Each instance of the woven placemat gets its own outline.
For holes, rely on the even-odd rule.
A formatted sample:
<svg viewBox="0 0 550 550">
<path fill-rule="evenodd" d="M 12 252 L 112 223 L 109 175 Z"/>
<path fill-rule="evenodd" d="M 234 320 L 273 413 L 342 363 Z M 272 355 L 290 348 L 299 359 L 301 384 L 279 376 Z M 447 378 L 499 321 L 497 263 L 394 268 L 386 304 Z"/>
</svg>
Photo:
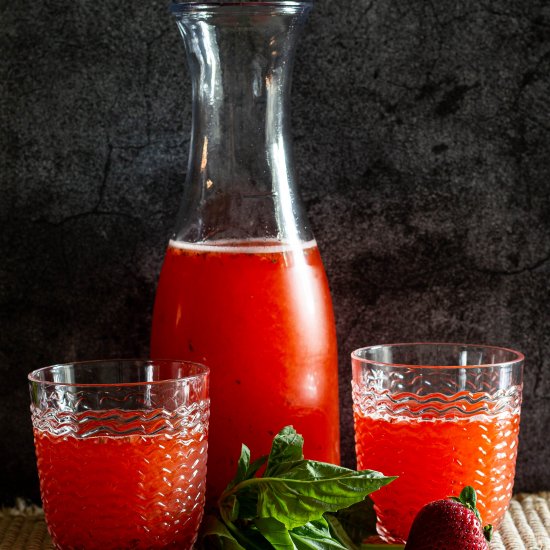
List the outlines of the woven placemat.
<svg viewBox="0 0 550 550">
<path fill-rule="evenodd" d="M 537 494 L 520 494 L 515 496 L 511 503 L 502 525 L 491 543 L 491 550 L 550 550 L 550 492 L 542 492 Z"/>
<path fill-rule="evenodd" d="M 0 509 L 0 550 L 51 550 L 54 548 L 47 530 L 42 509 L 35 506 L 26 506 L 23 501 L 18 501 L 16 508 Z"/>
<path fill-rule="evenodd" d="M 515 496 L 511 503 L 510 508 L 500 529 L 495 535 L 490 546 L 490 550 L 550 550 L 550 491 L 536 494 L 520 494 Z M 42 510 L 36 506 L 26 507 L 20 501 L 15 508 L 0 510 L 0 550 L 52 550 L 53 546 L 44 521 Z"/>
</svg>

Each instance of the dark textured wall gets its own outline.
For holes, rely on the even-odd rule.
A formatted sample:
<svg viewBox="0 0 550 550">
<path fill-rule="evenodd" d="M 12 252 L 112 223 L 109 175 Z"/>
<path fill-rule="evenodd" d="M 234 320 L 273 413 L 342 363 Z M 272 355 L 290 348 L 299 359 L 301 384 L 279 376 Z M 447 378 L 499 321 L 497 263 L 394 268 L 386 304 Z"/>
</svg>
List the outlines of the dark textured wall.
<svg viewBox="0 0 550 550">
<path fill-rule="evenodd" d="M 343 447 L 347 464 L 354 463 L 349 386 L 349 352 L 357 346 L 394 341 L 445 340 L 508 345 L 526 353 L 525 397 L 516 490 L 550 489 L 550 444 L 547 437 L 550 414 L 550 6 L 546 0 L 417 1 L 403 0 L 318 0 L 296 60 L 293 96 L 295 148 L 301 190 L 330 278 L 338 325 L 342 399 Z M 1 0 L 0 5 L 0 176 L 1 180 L 0 349 L 0 502 L 18 495 L 38 499 L 25 376 L 29 370 L 54 362 L 102 357 L 146 355 L 154 290 L 166 242 L 176 215 L 185 172 L 190 122 L 190 90 L 182 44 L 164 1 L 54 0 L 43 2 Z"/>
</svg>

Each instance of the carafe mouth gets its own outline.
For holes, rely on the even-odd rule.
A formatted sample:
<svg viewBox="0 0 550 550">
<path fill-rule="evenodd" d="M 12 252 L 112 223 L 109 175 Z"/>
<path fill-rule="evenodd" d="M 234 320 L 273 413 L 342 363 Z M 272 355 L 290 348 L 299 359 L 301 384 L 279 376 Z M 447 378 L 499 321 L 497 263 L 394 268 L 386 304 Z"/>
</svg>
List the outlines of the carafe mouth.
<svg viewBox="0 0 550 550">
<path fill-rule="evenodd" d="M 208 0 L 196 1 L 190 0 L 181 2 L 176 0 L 172 4 L 170 8 L 172 12 L 176 14 L 187 13 L 205 13 L 229 10 L 234 11 L 238 10 L 243 13 L 263 13 L 267 11 L 278 13 L 286 13 L 290 14 L 305 11 L 309 11 L 313 5 L 313 0 L 274 0 L 265 2 L 253 1 L 248 1 L 232 2 L 220 0 Z"/>
</svg>

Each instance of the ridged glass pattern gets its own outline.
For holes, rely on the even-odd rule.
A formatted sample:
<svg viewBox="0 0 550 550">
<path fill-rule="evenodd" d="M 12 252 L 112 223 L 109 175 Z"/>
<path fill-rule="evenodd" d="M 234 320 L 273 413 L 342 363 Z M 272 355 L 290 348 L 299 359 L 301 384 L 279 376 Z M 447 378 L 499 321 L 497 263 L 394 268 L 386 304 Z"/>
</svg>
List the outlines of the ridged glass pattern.
<svg viewBox="0 0 550 550">
<path fill-rule="evenodd" d="M 402 416 L 422 418 L 445 415 L 474 415 L 479 414 L 494 415 L 507 412 L 518 412 L 521 403 L 522 387 L 512 375 L 495 368 L 422 369 L 412 368 L 393 369 L 372 367 L 362 371 L 352 383 L 352 389 L 355 409 L 363 415 L 390 416 Z"/>
<path fill-rule="evenodd" d="M 195 542 L 204 507 L 209 411 L 207 376 L 196 376 L 186 379 L 137 384 L 108 384 L 101 386 L 81 386 L 58 383 L 31 383 L 31 409 L 42 499 L 49 531 L 57 548 L 65 550 L 109 550 L 173 548 L 190 549 Z"/>
<path fill-rule="evenodd" d="M 521 362 L 496 365 L 432 366 L 415 366 L 384 364 L 353 357 L 353 376 L 352 387 L 358 468 L 379 470 L 385 474 L 398 476 L 397 480 L 372 495 L 378 519 L 377 530 L 387 542 L 404 543 L 415 515 L 427 502 L 459 494 L 465 485 L 472 485 L 477 492 L 479 508 L 484 524 L 491 523 L 497 529 L 505 513 L 512 494 L 518 445 L 522 384 Z"/>
</svg>

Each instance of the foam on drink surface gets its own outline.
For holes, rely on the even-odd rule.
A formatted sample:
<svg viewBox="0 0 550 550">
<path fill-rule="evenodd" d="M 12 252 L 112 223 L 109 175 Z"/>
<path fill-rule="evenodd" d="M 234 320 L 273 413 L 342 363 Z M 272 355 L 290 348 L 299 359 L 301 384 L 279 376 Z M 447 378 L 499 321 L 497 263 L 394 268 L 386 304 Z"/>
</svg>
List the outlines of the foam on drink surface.
<svg viewBox="0 0 550 550">
<path fill-rule="evenodd" d="M 273 239 L 260 239 L 240 240 L 223 239 L 223 240 L 204 242 L 190 242 L 173 240 L 171 239 L 169 243 L 169 247 L 179 249 L 206 252 L 223 252 L 239 254 L 245 253 L 252 254 L 289 252 L 296 250 L 304 250 L 317 247 L 316 239 L 308 241 L 284 242 Z"/>
</svg>

